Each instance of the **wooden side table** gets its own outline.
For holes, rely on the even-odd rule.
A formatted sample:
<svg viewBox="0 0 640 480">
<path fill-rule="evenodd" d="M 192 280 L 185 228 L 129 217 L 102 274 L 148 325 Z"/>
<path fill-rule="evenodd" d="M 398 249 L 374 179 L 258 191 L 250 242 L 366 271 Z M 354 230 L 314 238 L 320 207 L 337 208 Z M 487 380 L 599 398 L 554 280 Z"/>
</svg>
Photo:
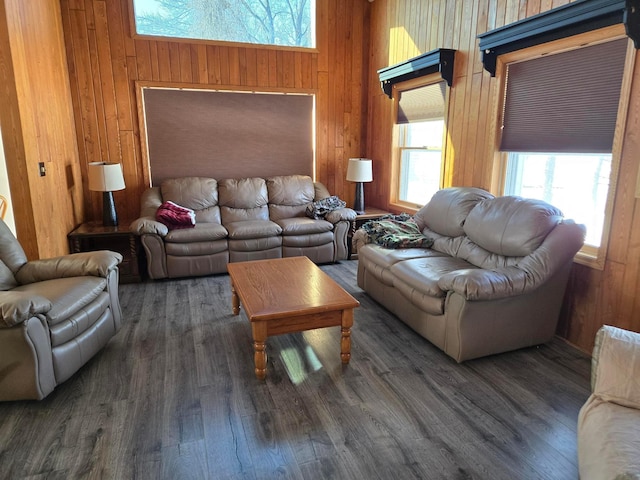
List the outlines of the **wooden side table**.
<svg viewBox="0 0 640 480">
<path fill-rule="evenodd" d="M 347 238 L 348 249 L 349 255 L 348 259 L 357 258 L 357 254 L 352 256 L 352 239 L 357 229 L 359 229 L 362 225 L 368 221 L 372 220 L 376 220 L 380 218 L 385 215 L 390 215 L 390 212 L 373 207 L 365 207 L 365 213 L 361 214 L 358 214 L 355 220 L 351 222 L 351 228 Z"/>
<path fill-rule="evenodd" d="M 68 234 L 69 250 L 73 253 L 102 250 L 110 250 L 122 254 L 123 260 L 119 267 L 120 283 L 128 283 L 141 282 L 144 269 L 142 263 L 144 259 L 141 249 L 139 237 L 130 231 L 128 220 L 123 225 L 113 226 L 105 226 L 100 222 L 90 222 L 82 224 L 70 233 Z"/>
</svg>

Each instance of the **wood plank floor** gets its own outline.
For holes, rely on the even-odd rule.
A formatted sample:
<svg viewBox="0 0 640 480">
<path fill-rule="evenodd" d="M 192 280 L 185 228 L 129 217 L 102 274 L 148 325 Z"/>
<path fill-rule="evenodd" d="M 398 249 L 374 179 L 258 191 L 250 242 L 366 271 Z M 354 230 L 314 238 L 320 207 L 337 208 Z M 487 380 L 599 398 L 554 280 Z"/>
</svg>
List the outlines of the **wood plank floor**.
<svg viewBox="0 0 640 480">
<path fill-rule="evenodd" d="M 228 275 L 124 285 L 120 289 L 125 325 L 104 350 L 42 402 L 0 402 L 0 478 L 199 479 L 577 479 L 576 415 L 589 394 L 590 358 L 558 339 L 543 346 L 457 364 L 367 297 L 355 284 L 356 260 L 321 267 L 362 303 L 355 313 L 351 364 L 342 367 L 339 352 L 339 327 L 269 338 L 267 347 L 268 361 L 267 381 L 261 382 L 254 377 L 250 327 L 243 315 L 232 317 Z"/>
</svg>

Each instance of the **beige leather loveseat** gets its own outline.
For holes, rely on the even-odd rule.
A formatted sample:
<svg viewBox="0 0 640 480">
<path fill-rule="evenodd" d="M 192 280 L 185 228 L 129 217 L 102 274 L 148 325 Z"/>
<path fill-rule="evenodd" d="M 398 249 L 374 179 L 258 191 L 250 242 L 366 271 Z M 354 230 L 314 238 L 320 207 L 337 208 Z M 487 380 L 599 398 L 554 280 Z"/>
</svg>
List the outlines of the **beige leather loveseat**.
<svg viewBox="0 0 640 480">
<path fill-rule="evenodd" d="M 266 178 L 251 178 L 218 180 L 211 178 L 189 177 L 166 180 L 158 187 L 152 187 L 144 192 L 141 201 L 141 217 L 132 223 L 131 229 L 140 236 L 147 258 L 149 276 L 154 279 L 207 275 L 226 272 L 226 263 L 251 260 L 297 256 L 306 256 L 316 263 L 328 263 L 347 258 L 347 234 L 356 213 L 347 207 L 331 211 L 322 219 L 314 219 L 306 216 L 306 209 L 312 203 L 331 196 L 321 183 L 314 183 L 310 176 L 292 175 Z M 194 228 L 169 230 L 165 224 L 156 221 L 156 213 L 161 204 L 166 201 L 194 210 L 196 220 Z"/>
<path fill-rule="evenodd" d="M 87 252 L 40 260 L 28 261 L 22 248 L 5 223 L 0 220 L 0 400 L 43 399 L 58 385 L 68 379 L 103 347 L 120 328 L 122 315 L 118 295 L 118 265 L 123 259 L 119 253 L 107 251 Z"/>
<path fill-rule="evenodd" d="M 591 379 L 592 393 L 580 411 L 578 419 L 578 453 L 580 480 L 589 480 L 612 479 L 619 480 L 640 480 L 640 333 L 605 325 L 597 332 L 592 359 L 592 374 Z"/>
<path fill-rule="evenodd" d="M 434 240 L 432 248 L 387 249 L 374 244 L 363 245 L 358 251 L 358 285 L 407 324 L 458 362 L 546 342 L 554 335 L 565 288 L 573 257 L 583 244 L 585 228 L 569 220 L 564 220 L 560 211 L 544 202 L 516 197 L 495 197 L 486 191 L 475 188 L 449 188 L 440 191 L 413 217 L 424 235 Z"/>
</svg>

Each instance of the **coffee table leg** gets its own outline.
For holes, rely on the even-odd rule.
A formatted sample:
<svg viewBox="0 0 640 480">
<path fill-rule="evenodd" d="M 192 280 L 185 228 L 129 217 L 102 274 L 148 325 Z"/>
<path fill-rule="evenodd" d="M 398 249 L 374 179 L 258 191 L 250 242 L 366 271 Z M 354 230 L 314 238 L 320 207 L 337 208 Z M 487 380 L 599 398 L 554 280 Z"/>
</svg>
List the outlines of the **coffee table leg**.
<svg viewBox="0 0 640 480">
<path fill-rule="evenodd" d="M 232 303 L 232 307 L 233 315 L 238 315 L 240 308 L 239 310 L 240 303 L 238 295 L 233 284 L 233 280 L 231 280 Z"/>
<path fill-rule="evenodd" d="M 266 322 L 252 322 L 252 330 L 254 342 L 254 355 L 255 371 L 256 377 L 260 380 L 264 380 L 266 375 L 267 356 L 266 353 L 267 326 Z"/>
<path fill-rule="evenodd" d="M 341 330 L 341 359 L 343 364 L 349 363 L 351 355 L 351 328 L 353 324 L 353 309 L 346 309 L 342 311 Z"/>
</svg>

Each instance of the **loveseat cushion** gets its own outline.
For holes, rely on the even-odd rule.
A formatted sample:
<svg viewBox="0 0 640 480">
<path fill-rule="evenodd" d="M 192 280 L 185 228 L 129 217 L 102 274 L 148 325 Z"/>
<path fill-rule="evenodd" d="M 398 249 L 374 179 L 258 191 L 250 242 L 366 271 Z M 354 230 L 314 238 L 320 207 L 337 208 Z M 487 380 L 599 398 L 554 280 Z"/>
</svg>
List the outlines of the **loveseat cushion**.
<svg viewBox="0 0 640 480">
<path fill-rule="evenodd" d="M 195 225 L 193 229 L 179 229 L 169 231 L 165 238 L 165 242 L 182 243 L 186 243 L 210 241 L 220 240 L 226 238 L 228 233 L 225 227 L 217 223 L 200 223 Z"/>
<path fill-rule="evenodd" d="M 304 235 L 328 232 L 333 230 L 333 224 L 323 220 L 314 220 L 307 217 L 297 217 L 295 218 L 289 218 L 277 220 L 275 221 L 282 229 L 282 235 L 286 236 L 297 235 Z"/>
<path fill-rule="evenodd" d="M 485 200 L 477 204 L 468 215 L 464 225 L 464 231 L 469 239 L 490 252 L 506 256 L 526 256 L 536 250 L 554 227 L 562 221 L 562 212 L 544 201 L 513 196 L 505 196 Z"/>
<path fill-rule="evenodd" d="M 229 239 L 237 240 L 270 237 L 282 235 L 282 228 L 277 223 L 267 220 L 250 220 L 244 221 L 233 222 L 225 225 L 228 231 Z"/>
<path fill-rule="evenodd" d="M 476 267 L 461 259 L 444 256 L 434 257 L 416 258 L 396 263 L 391 268 L 391 272 L 401 281 L 415 289 L 425 294 L 435 297 L 444 297 L 447 292 L 441 289 L 438 283 L 441 277 L 446 274 L 460 270 L 472 269 Z"/>
<path fill-rule="evenodd" d="M 467 187 L 452 187 L 437 191 L 433 196 L 429 202 L 414 215 L 414 219 L 421 230 L 427 227 L 432 231 L 444 236 L 453 237 L 460 236 L 464 234 L 463 226 L 468 214 L 480 201 L 494 197 L 489 192 L 477 188 Z"/>
</svg>

